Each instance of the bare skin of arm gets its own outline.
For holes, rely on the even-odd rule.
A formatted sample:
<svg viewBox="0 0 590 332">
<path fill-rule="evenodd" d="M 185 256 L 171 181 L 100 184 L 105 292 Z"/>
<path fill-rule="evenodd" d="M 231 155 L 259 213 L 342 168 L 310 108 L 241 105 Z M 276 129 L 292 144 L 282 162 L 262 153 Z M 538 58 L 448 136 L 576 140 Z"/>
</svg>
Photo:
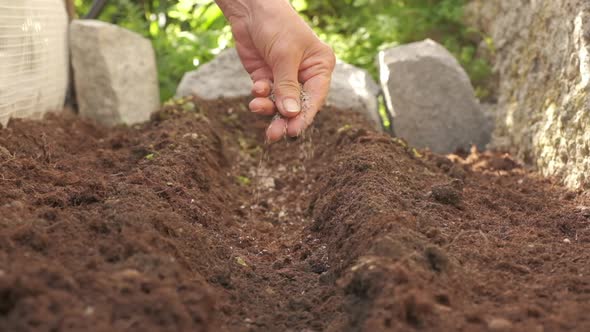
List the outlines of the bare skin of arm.
<svg viewBox="0 0 590 332">
<path fill-rule="evenodd" d="M 319 109 L 323 104 L 328 93 L 332 74 L 335 64 L 334 54 L 330 47 L 320 41 L 311 29 L 296 12 L 286 0 L 215 0 L 230 23 L 241 62 L 253 81 L 252 93 L 255 97 L 249 105 L 252 112 L 264 115 L 273 115 L 278 111 L 281 116 L 273 119 L 266 132 L 268 141 L 276 141 L 287 135 L 293 137 L 300 135 L 312 122 Z M 300 82 L 307 97 L 306 101 L 302 106 Z M 273 87 L 275 98 L 274 103 L 270 98 Z"/>
</svg>

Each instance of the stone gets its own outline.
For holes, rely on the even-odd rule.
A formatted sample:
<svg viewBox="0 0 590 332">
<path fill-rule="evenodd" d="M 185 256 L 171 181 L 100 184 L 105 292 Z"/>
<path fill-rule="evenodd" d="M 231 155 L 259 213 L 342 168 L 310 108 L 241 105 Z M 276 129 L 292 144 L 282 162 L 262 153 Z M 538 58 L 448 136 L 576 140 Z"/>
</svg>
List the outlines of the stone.
<svg viewBox="0 0 590 332">
<path fill-rule="evenodd" d="M 205 100 L 213 100 L 223 98 L 242 98 L 251 96 L 252 81 L 241 64 L 236 50 L 232 48 L 223 51 L 212 61 L 201 66 L 196 70 L 186 73 L 177 89 L 176 97 L 196 96 Z M 338 60 L 334 71 L 329 94 L 326 101 L 326 105 L 341 109 L 364 114 L 376 130 L 381 131 L 382 127 L 378 109 L 379 86 L 366 71 Z"/>
<path fill-rule="evenodd" d="M 176 97 L 196 96 L 205 100 L 214 100 L 224 98 L 237 98 L 249 96 L 251 95 L 252 82 L 248 74 L 244 69 L 241 64 L 236 50 L 232 48 L 222 51 L 216 58 L 209 62 L 202 65 L 196 70 L 185 73 L 176 91 Z"/>
<path fill-rule="evenodd" d="M 405 139 L 412 145 L 419 148 L 428 148 L 437 153 L 450 153 L 460 148 L 468 150 L 473 143 L 480 149 L 484 149 L 491 136 L 489 122 L 479 104 L 468 76 L 453 55 L 442 46 L 430 39 L 418 42 L 390 48 L 379 53 L 379 61 L 381 85 L 393 122 L 394 131 L 396 135 Z"/>
<path fill-rule="evenodd" d="M 498 102 L 495 127 L 491 147 L 509 151 L 521 161 L 537 168 L 543 175 L 560 178 L 565 185 L 572 189 L 590 189 L 590 86 L 590 3 L 586 0 L 524 1 L 503 0 L 472 0 L 466 8 L 466 18 L 470 24 L 492 39 L 495 51 L 492 56 L 494 70 L 499 79 L 497 98 Z"/>
<path fill-rule="evenodd" d="M 367 71 L 338 60 L 332 78 L 330 91 L 325 104 L 339 109 L 348 110 L 366 115 L 375 129 L 379 131 L 383 131 L 379 109 L 378 96 L 380 93 L 380 88 Z"/>
<path fill-rule="evenodd" d="M 74 20 L 70 26 L 70 44 L 75 85 L 80 115 L 94 120 L 102 124 L 109 126 L 124 124 L 128 125 L 144 122 L 150 119 L 150 115 L 160 107 L 159 89 L 155 53 L 150 41 L 135 33 L 109 23 L 92 20 Z"/>
</svg>

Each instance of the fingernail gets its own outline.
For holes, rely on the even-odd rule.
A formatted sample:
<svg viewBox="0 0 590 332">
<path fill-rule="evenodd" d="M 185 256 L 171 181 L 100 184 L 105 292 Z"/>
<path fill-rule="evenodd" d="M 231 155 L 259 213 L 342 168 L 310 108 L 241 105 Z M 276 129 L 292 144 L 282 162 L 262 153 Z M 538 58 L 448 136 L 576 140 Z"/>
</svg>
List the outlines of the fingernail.
<svg viewBox="0 0 590 332">
<path fill-rule="evenodd" d="M 290 113 L 298 113 L 300 112 L 300 108 L 299 104 L 296 100 L 292 99 L 286 99 L 285 101 L 284 99 L 283 105 L 285 110 Z"/>
</svg>

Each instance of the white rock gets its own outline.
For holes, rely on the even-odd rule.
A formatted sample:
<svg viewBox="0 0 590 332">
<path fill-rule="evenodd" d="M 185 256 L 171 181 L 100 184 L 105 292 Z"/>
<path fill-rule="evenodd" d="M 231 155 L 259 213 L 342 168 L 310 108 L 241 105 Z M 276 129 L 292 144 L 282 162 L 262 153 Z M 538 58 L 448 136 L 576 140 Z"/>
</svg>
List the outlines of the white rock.
<svg viewBox="0 0 590 332">
<path fill-rule="evenodd" d="M 433 152 L 444 153 L 452 152 L 459 148 L 467 149 L 474 143 L 482 150 L 489 141 L 491 128 L 477 100 L 469 78 L 456 59 L 442 46 L 431 40 L 424 41 L 391 48 L 379 53 L 379 59 L 381 83 L 388 107 L 392 111 L 394 131 L 399 136 L 407 140 L 411 145 L 421 148 L 430 148 Z"/>
<path fill-rule="evenodd" d="M 251 93 L 252 82 L 249 76 L 241 64 L 235 49 L 228 49 L 219 54 L 214 60 L 201 66 L 197 70 L 186 73 L 177 89 L 176 97 L 195 96 L 207 100 L 213 100 L 221 98 L 231 98 L 248 97 Z M 378 112 L 378 103 L 377 98 L 379 91 L 379 87 L 366 71 L 340 61 L 338 61 L 334 72 L 329 94 L 325 104 L 341 109 L 364 114 L 377 130 L 382 130 L 381 122 Z"/>
<path fill-rule="evenodd" d="M 143 122 L 149 120 L 151 113 L 159 108 L 159 92 L 155 54 L 150 41 L 135 33 L 105 22 L 90 20 L 76 20 L 71 23 L 70 30 L 70 41 L 75 84 L 80 114 L 106 125 L 131 124 Z"/>
</svg>

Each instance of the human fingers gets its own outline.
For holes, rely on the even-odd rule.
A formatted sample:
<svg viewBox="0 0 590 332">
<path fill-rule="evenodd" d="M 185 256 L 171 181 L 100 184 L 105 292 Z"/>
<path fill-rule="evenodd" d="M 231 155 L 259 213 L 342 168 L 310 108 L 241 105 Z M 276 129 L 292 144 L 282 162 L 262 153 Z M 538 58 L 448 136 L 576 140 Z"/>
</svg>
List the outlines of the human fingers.
<svg viewBox="0 0 590 332">
<path fill-rule="evenodd" d="M 318 75 L 308 80 L 303 86 L 303 93 L 302 112 L 297 117 L 290 119 L 287 128 L 287 135 L 294 137 L 299 136 L 313 121 L 320 108 L 322 107 L 329 92 L 331 75 Z"/>
<path fill-rule="evenodd" d="M 282 117 L 278 116 L 271 121 L 269 126 L 266 131 L 266 135 L 268 142 L 272 143 L 284 137 L 286 132 L 287 126 L 287 122 L 288 120 Z"/>
<path fill-rule="evenodd" d="M 258 98 L 254 98 L 249 104 L 249 107 L 252 112 L 261 115 L 272 115 L 276 113 L 275 104 L 269 98 L 263 97 L 256 97 Z"/>
<path fill-rule="evenodd" d="M 260 79 L 262 80 L 255 81 L 252 87 L 252 95 L 256 97 L 268 97 L 271 93 L 272 88 L 272 84 L 270 80 L 268 79 Z"/>
<path fill-rule="evenodd" d="M 291 118 L 297 116 L 301 110 L 301 105 L 300 101 L 301 95 L 300 85 L 298 79 L 298 69 L 300 65 L 300 60 L 297 56 L 291 55 L 287 55 L 282 58 L 278 65 L 273 68 L 275 102 L 279 111 L 284 117 Z"/>
</svg>

